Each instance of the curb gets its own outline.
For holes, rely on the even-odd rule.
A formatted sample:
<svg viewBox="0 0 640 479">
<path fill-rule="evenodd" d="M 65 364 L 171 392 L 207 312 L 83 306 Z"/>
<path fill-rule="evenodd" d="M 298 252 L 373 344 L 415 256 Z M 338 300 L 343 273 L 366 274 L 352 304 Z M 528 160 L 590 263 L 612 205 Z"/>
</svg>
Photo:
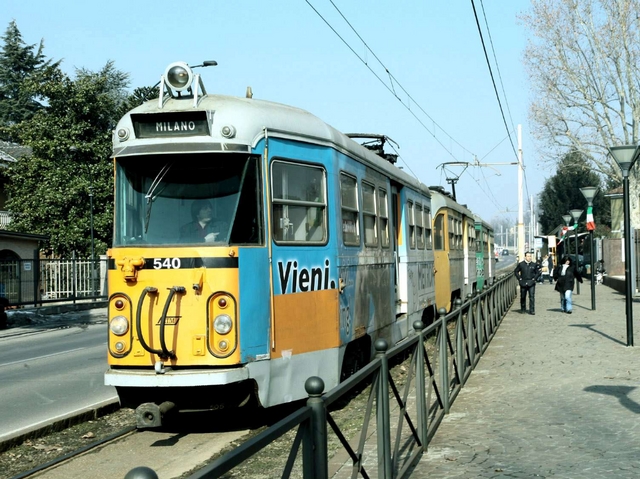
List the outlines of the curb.
<svg viewBox="0 0 640 479">
<path fill-rule="evenodd" d="M 113 398 L 62 416 L 57 417 L 51 422 L 46 421 L 42 423 L 0 437 L 0 453 L 4 452 L 20 444 L 29 439 L 36 439 L 52 433 L 60 431 L 77 424 L 102 417 L 120 409 L 119 398 Z"/>
</svg>

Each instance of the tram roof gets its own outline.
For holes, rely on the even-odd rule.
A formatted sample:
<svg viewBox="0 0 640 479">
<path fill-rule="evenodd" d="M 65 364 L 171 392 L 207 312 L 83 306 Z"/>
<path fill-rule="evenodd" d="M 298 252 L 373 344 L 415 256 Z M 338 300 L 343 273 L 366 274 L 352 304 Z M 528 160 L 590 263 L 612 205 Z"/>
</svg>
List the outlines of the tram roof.
<svg viewBox="0 0 640 479">
<path fill-rule="evenodd" d="M 265 137 L 275 137 L 299 141 L 331 147 L 381 172 L 395 180 L 419 190 L 428 196 L 429 188 L 414 177 L 409 175 L 307 111 L 287 105 L 263 100 L 220 95 L 205 95 L 198 100 L 196 108 L 192 97 L 169 98 L 160 106 L 158 100 L 149 101 L 132 110 L 119 121 L 113 136 L 113 153 L 115 157 L 169 153 L 181 151 L 180 146 L 191 151 L 206 152 L 249 152 Z M 211 134 L 207 136 L 160 138 L 136 138 L 134 131 L 131 115 L 143 115 L 180 113 L 205 111 L 209 120 Z M 131 137 L 121 142 L 116 132 L 122 128 L 127 128 Z M 232 126 L 235 134 L 232 138 L 222 136 L 221 129 L 225 126 Z"/>
<path fill-rule="evenodd" d="M 449 208 L 455 211 L 457 211 L 467 216 L 473 218 L 475 222 L 478 217 L 472 213 L 473 212 L 463 205 L 460 204 L 452 198 L 449 194 L 438 191 L 435 187 L 431 187 L 431 197 L 432 211 L 435 212 L 442 208 Z"/>
</svg>

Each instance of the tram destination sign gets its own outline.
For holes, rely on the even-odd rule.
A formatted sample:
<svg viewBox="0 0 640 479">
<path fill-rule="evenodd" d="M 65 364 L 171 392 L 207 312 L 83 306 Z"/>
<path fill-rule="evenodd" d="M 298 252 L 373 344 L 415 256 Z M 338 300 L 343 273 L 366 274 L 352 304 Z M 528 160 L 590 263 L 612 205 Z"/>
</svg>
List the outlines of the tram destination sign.
<svg viewBox="0 0 640 479">
<path fill-rule="evenodd" d="M 171 138 L 193 136 L 210 136 L 209 124 L 207 120 L 207 114 L 204 110 L 196 112 L 181 112 L 157 114 L 132 114 L 131 117 L 134 130 L 136 137 L 141 139 L 146 138 Z"/>
</svg>

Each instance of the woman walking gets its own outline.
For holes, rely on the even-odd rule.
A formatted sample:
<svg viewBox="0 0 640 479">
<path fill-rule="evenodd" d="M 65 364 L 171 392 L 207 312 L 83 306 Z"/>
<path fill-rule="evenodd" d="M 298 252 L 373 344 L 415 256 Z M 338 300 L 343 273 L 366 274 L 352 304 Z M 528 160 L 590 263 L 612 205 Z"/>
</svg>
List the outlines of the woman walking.
<svg viewBox="0 0 640 479">
<path fill-rule="evenodd" d="M 562 311 L 571 314 L 572 312 L 572 294 L 576 280 L 582 283 L 582 278 L 569 255 L 565 255 L 553 271 L 553 278 L 556 282 L 555 290 L 560 293 L 560 302 Z"/>
</svg>

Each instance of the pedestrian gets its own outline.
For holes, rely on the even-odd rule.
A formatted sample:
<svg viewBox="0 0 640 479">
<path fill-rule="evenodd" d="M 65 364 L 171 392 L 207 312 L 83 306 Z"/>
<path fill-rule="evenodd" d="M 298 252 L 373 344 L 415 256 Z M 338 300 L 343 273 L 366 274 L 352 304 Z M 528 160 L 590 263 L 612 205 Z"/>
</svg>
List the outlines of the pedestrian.
<svg viewBox="0 0 640 479">
<path fill-rule="evenodd" d="M 539 269 L 541 273 L 538 277 L 536 281 L 536 283 L 540 284 L 543 282 L 542 269 L 542 263 L 543 259 L 542 257 L 538 257 L 536 261 L 538 268 Z"/>
<path fill-rule="evenodd" d="M 565 255 L 553 272 L 553 277 L 556 282 L 555 290 L 559 292 L 561 308 L 562 312 L 570 314 L 572 313 L 572 294 L 576 280 L 582 283 L 583 281 L 581 276 L 578 270 L 573 263 L 572 259 L 569 255 Z"/>
<path fill-rule="evenodd" d="M 540 283 L 544 283 L 548 279 L 551 284 L 552 280 L 552 266 L 552 262 L 549 255 L 545 255 L 541 262 L 541 270 Z"/>
<path fill-rule="evenodd" d="M 541 274 L 540 267 L 537 263 L 532 261 L 532 252 L 526 252 L 524 261 L 518 263 L 514 271 L 515 275 L 519 282 L 520 288 L 520 293 L 521 313 L 526 313 L 526 296 L 529 295 L 529 315 L 535 315 L 535 288 L 536 282 Z"/>
</svg>

